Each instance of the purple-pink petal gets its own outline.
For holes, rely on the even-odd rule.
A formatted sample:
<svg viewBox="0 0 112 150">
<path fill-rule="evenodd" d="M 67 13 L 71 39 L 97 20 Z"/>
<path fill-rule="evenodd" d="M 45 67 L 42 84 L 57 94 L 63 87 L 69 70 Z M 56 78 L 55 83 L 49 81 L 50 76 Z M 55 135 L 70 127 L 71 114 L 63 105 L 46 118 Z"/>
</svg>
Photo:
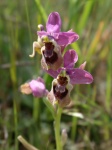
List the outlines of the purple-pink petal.
<svg viewBox="0 0 112 150">
<path fill-rule="evenodd" d="M 40 79 L 30 81 L 29 84 L 32 91 L 33 96 L 37 97 L 41 97 L 45 96 L 47 91 L 45 87 L 44 82 L 43 80 L 39 78 Z"/>
<path fill-rule="evenodd" d="M 38 82 L 40 82 L 44 84 L 45 86 L 45 83 L 43 79 L 44 78 L 39 77 L 35 80 Z"/>
<path fill-rule="evenodd" d="M 42 36 L 46 35 L 50 35 L 50 36 L 54 37 L 54 38 L 58 45 L 66 47 L 68 45 L 78 40 L 79 38 L 78 34 L 77 34 L 71 30 L 70 30 L 66 32 L 61 32 L 61 20 L 60 16 L 58 12 L 54 12 L 50 13 L 50 14 L 48 18 L 48 20 L 46 24 L 46 30 L 47 30 L 46 32 L 42 30 L 43 31 L 39 31 L 37 32 L 38 36 L 42 37 Z"/>
<path fill-rule="evenodd" d="M 57 40 L 56 38 L 56 43 L 57 41 L 58 45 L 64 46 L 69 44 L 69 40 L 67 36 L 63 34 L 61 34 L 61 31 L 58 35 Z"/>
<path fill-rule="evenodd" d="M 83 70 L 84 70 L 84 69 L 86 65 L 86 61 L 80 65 L 79 68 Z"/>
<path fill-rule="evenodd" d="M 68 32 L 61 32 L 59 33 L 58 40 L 62 40 L 62 38 L 66 38 L 66 40 L 67 42 L 65 42 L 65 44 L 63 44 L 63 45 L 67 45 L 72 43 L 76 41 L 79 39 L 79 35 L 74 32 L 68 31 Z M 62 45 L 62 44 L 61 45 Z"/>
<path fill-rule="evenodd" d="M 45 70 L 48 74 L 54 78 L 56 78 L 58 75 L 60 71 L 59 70 L 55 71 L 56 70 L 48 69 L 50 70 Z"/>
<path fill-rule="evenodd" d="M 38 36 L 43 37 L 41 36 L 50 35 L 45 31 L 37 31 Z"/>
<path fill-rule="evenodd" d="M 54 12 L 50 13 L 50 14 L 48 18 L 48 22 L 47 20 L 46 26 L 47 32 L 53 33 L 57 33 L 60 32 L 61 24 L 61 20 L 60 16 L 58 12 Z"/>
<path fill-rule="evenodd" d="M 74 68 L 72 69 L 67 69 L 67 72 L 70 78 L 71 85 L 72 84 L 89 84 L 93 82 L 93 78 L 91 74 L 88 72 L 84 70 L 78 68 Z"/>
<path fill-rule="evenodd" d="M 65 53 L 64 58 L 64 67 L 67 68 L 73 68 L 78 59 L 78 56 L 76 52 L 74 52 L 76 51 L 72 49 L 70 50 L 69 50 Z"/>
</svg>

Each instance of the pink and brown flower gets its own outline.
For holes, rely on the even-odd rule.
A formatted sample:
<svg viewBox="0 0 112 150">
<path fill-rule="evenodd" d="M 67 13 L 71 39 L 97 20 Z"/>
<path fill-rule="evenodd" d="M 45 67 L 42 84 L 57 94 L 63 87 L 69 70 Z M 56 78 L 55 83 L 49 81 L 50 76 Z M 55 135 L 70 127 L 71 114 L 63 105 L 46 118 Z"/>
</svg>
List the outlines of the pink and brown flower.
<svg viewBox="0 0 112 150">
<path fill-rule="evenodd" d="M 48 36 L 52 36 L 57 43 L 59 45 L 63 47 L 64 45 L 64 47 L 67 46 L 67 45 L 72 43 L 78 40 L 79 38 L 78 34 L 77 34 L 71 30 L 70 30 L 66 32 L 61 32 L 61 20 L 60 16 L 58 12 L 52 12 L 48 17 L 48 19 L 46 25 L 46 30 L 45 32 L 43 27 L 42 29 L 44 30 L 38 31 L 37 32 L 38 36 L 42 37 L 43 36 L 47 35 Z"/>
<path fill-rule="evenodd" d="M 70 94 L 73 87 L 70 83 L 69 80 L 69 76 L 67 76 L 65 71 L 61 71 L 59 75 L 58 75 L 56 79 L 53 80 L 52 85 L 51 91 L 49 92 L 47 96 L 51 103 L 54 105 L 57 103 L 61 106 L 59 107 L 64 107 L 68 105 L 69 104 L 71 100 L 70 99 Z"/>
<path fill-rule="evenodd" d="M 35 81 L 34 79 L 29 82 L 25 83 L 26 84 L 21 85 L 20 90 L 23 94 L 33 94 L 33 96 L 38 97 L 42 97 L 47 96 L 48 92 L 48 91 L 45 86 L 44 80 L 40 77 L 38 77 Z"/>
</svg>

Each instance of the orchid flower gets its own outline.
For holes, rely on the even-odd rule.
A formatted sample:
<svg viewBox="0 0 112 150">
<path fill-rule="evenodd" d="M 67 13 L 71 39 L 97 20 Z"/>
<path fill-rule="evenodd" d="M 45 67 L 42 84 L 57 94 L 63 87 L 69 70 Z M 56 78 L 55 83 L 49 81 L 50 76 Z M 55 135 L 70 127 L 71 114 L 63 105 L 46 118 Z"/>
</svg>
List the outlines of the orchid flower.
<svg viewBox="0 0 112 150">
<path fill-rule="evenodd" d="M 63 60 L 62 53 L 64 49 L 64 47 L 76 41 L 79 37 L 76 33 L 71 30 L 67 32 L 61 32 L 61 20 L 60 16 L 58 12 L 52 12 L 49 16 L 46 25 L 47 32 L 45 31 L 43 25 L 39 25 L 38 28 L 39 26 L 40 31 L 37 32 L 38 36 L 38 40 L 34 42 L 33 43 L 33 52 L 30 56 L 29 54 L 30 57 L 34 57 L 36 51 L 42 55 L 41 66 L 42 64 L 43 69 L 47 70 L 49 69 L 56 70 L 61 67 Z"/>
<path fill-rule="evenodd" d="M 52 12 L 48 17 L 48 19 L 46 25 L 46 31 L 44 31 L 44 29 L 41 24 L 41 31 L 37 31 L 38 36 L 40 36 L 41 37 L 46 35 L 51 36 L 54 38 L 58 45 L 63 46 L 65 46 L 74 42 L 77 40 L 78 40 L 79 37 L 78 34 L 77 34 L 71 30 L 70 30 L 67 32 L 61 32 L 61 20 L 60 16 L 58 12 Z"/>
<path fill-rule="evenodd" d="M 69 104 L 71 100 L 70 99 L 70 94 L 73 87 L 70 83 L 70 81 L 69 76 L 67 76 L 65 71 L 63 69 L 59 74 L 56 79 L 53 80 L 52 85 L 51 91 L 49 92 L 47 96 L 48 99 L 52 104 L 54 107 L 57 102 L 60 106 L 60 107 L 64 107 L 68 105 Z"/>
<path fill-rule="evenodd" d="M 93 80 L 93 79 L 92 75 L 88 72 L 84 70 L 86 63 L 85 61 L 79 68 L 74 68 L 74 66 L 78 59 L 78 57 L 77 53 L 73 50 L 72 49 L 68 51 L 67 51 L 64 56 L 64 67 L 59 68 L 57 71 L 55 71 L 50 69 L 46 72 L 49 74 L 53 77 L 55 78 L 52 83 L 52 87 L 51 90 L 47 96 L 50 101 L 54 106 L 56 102 L 62 107 L 63 107 L 67 106 L 70 102 L 70 93 L 72 89 L 74 84 L 90 84 Z"/>
<path fill-rule="evenodd" d="M 43 43 L 45 44 L 41 49 L 42 57 L 41 62 L 41 66 L 42 64 L 43 69 L 47 70 L 50 69 L 56 70 L 61 67 L 61 66 L 63 62 L 63 58 L 61 53 L 61 49 L 59 45 L 57 45 L 57 44 L 52 37 L 44 36 L 42 39 Z"/>
<path fill-rule="evenodd" d="M 63 60 L 64 58 L 64 67 L 59 68 L 57 71 L 55 71 L 51 69 L 50 69 L 46 72 L 52 76 L 52 77 L 56 78 L 60 72 L 61 70 L 65 70 L 67 75 L 68 75 L 70 79 L 70 83 L 74 85 L 75 84 L 89 84 L 93 82 L 93 78 L 91 74 L 88 72 L 82 69 L 85 67 L 85 63 L 83 64 L 78 68 L 74 68 L 74 66 L 78 59 L 78 56 L 76 52 L 72 49 L 70 50 L 68 50 L 65 54 Z"/>
<path fill-rule="evenodd" d="M 42 38 L 38 38 L 38 42 L 33 42 L 33 52 L 31 56 L 30 54 L 30 57 L 34 57 L 35 53 L 35 51 L 37 51 L 41 54 L 42 54 L 41 64 L 43 68 L 43 69 L 47 70 L 50 69 L 57 70 L 60 66 L 61 68 L 61 66 L 63 62 L 63 58 L 61 52 L 61 48 L 51 36 L 43 36 Z"/>
<path fill-rule="evenodd" d="M 47 95 L 48 91 L 45 87 L 45 85 L 44 80 L 40 77 L 39 76 L 36 80 L 32 80 L 29 82 L 22 85 L 21 84 L 20 91 L 24 94 L 33 94 L 33 96 L 37 97 L 40 98 L 38 97 L 43 97 Z"/>
</svg>

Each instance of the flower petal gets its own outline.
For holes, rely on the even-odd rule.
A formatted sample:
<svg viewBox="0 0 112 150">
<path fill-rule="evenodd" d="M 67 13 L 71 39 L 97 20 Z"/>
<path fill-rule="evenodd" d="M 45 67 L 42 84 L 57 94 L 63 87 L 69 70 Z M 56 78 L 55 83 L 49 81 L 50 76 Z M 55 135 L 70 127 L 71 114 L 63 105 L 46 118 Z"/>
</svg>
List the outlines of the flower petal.
<svg viewBox="0 0 112 150">
<path fill-rule="evenodd" d="M 45 31 L 37 31 L 37 35 L 41 37 L 49 34 Z"/>
<path fill-rule="evenodd" d="M 55 33 L 58 32 L 56 33 L 60 32 L 61 23 L 61 19 L 59 13 L 57 12 L 53 12 L 49 15 L 48 20 L 46 24 L 47 33 L 48 32 Z"/>
<path fill-rule="evenodd" d="M 47 93 L 47 91 L 43 82 L 40 78 L 39 79 L 30 81 L 29 84 L 32 91 L 33 96 L 38 97 L 42 97 L 46 95 Z"/>
<path fill-rule="evenodd" d="M 86 61 L 78 67 L 81 69 L 84 70 L 87 62 Z"/>
<path fill-rule="evenodd" d="M 47 70 L 45 70 L 48 74 L 54 78 L 56 78 L 58 76 L 59 72 L 51 69 Z"/>
<path fill-rule="evenodd" d="M 56 71 L 51 69 L 47 70 L 45 70 L 48 74 L 54 78 L 58 78 L 57 77 L 62 70 L 66 70 L 66 68 L 62 67 L 60 68 Z"/>
<path fill-rule="evenodd" d="M 84 70 L 77 68 L 73 68 L 75 69 L 67 69 L 67 74 L 69 75 L 71 84 L 89 84 L 93 82 L 93 78 L 91 74 L 88 72 Z"/>
<path fill-rule="evenodd" d="M 32 92 L 31 87 L 30 89 L 29 83 L 24 83 L 26 84 L 22 84 L 20 87 L 20 91 L 24 94 L 31 94 Z"/>
<path fill-rule="evenodd" d="M 76 51 L 72 49 L 70 50 L 69 50 L 65 53 L 64 58 L 64 67 L 67 68 L 73 68 L 78 59 L 78 56 L 76 52 L 74 52 Z"/>
<path fill-rule="evenodd" d="M 58 36 L 56 40 L 56 42 L 59 44 L 57 45 L 63 46 L 68 45 L 69 41 L 67 36 L 62 34 L 61 35 L 61 31 L 59 35 L 58 33 Z"/>
<path fill-rule="evenodd" d="M 38 77 L 37 80 L 37 82 L 40 82 L 44 84 L 45 86 L 45 84 L 44 80 L 40 77 Z"/>
<path fill-rule="evenodd" d="M 78 34 L 77 34 L 74 32 L 69 31 L 67 32 L 60 32 L 58 37 L 58 41 L 56 42 L 60 45 L 67 45 L 72 43 L 78 40 L 79 38 Z M 60 43 L 61 44 L 59 44 L 59 43 Z"/>
<path fill-rule="evenodd" d="M 70 94 L 67 94 L 67 96 L 60 100 L 59 98 L 58 102 L 60 106 L 61 107 L 63 107 L 61 108 L 65 107 L 70 104 L 71 100 L 70 98 Z"/>
</svg>

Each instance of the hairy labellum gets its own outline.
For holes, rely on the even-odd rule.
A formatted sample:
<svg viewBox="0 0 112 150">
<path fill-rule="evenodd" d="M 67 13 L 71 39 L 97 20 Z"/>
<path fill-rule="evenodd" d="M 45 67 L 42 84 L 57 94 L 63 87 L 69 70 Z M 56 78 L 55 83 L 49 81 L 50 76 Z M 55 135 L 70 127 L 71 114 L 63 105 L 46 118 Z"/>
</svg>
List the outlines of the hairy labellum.
<svg viewBox="0 0 112 150">
<path fill-rule="evenodd" d="M 68 82 L 67 79 L 68 81 L 67 77 L 64 77 L 59 75 L 57 79 L 57 85 L 54 85 L 53 87 L 53 91 L 56 98 L 57 99 L 63 99 L 65 96 L 66 98 L 66 96 L 68 92 L 67 88 L 66 87 L 66 86 Z"/>
<path fill-rule="evenodd" d="M 52 42 L 47 42 L 46 44 L 45 42 L 45 46 L 44 55 L 46 57 L 51 57 L 53 54 L 54 46 Z"/>
<path fill-rule="evenodd" d="M 49 64 L 53 64 L 57 61 L 58 57 L 56 53 L 57 52 L 53 52 L 52 56 L 48 57 L 49 56 L 45 56 L 46 63 Z M 44 51 L 43 54 L 44 56 Z"/>
<path fill-rule="evenodd" d="M 61 92 L 59 87 L 55 85 L 53 88 L 54 96 L 55 94 L 56 99 L 63 99 L 65 96 L 66 98 L 66 96 L 68 92 L 68 90 L 64 87 L 63 86 L 64 90 L 62 91 Z"/>
<path fill-rule="evenodd" d="M 56 62 L 58 58 L 57 54 L 56 53 L 55 51 L 54 53 L 54 44 L 53 46 L 52 42 L 47 42 L 49 43 L 45 43 L 45 50 L 43 52 L 44 57 L 47 64 L 52 64 Z"/>
<path fill-rule="evenodd" d="M 43 68 L 44 69 L 46 70 L 51 69 L 56 70 L 62 65 L 63 59 L 61 52 L 61 49 L 59 45 L 57 45 L 57 44 L 54 40 L 53 38 L 49 43 L 48 41 L 46 42 L 45 40 L 44 45 L 41 49 L 42 57 L 41 64 Z"/>
<path fill-rule="evenodd" d="M 68 82 L 68 81 L 67 77 L 64 77 L 59 75 L 57 79 L 58 83 L 63 86 L 67 84 Z"/>
<path fill-rule="evenodd" d="M 63 76 L 59 74 L 57 78 L 53 80 L 52 84 L 52 88 L 51 90 L 47 96 L 49 100 L 50 100 L 53 105 L 56 103 L 54 102 L 58 102 L 58 103 L 61 107 L 65 107 L 66 106 L 70 103 L 70 93 L 73 87 L 72 86 L 69 82 L 69 80 L 67 76 L 65 76 L 67 75 Z"/>
</svg>

